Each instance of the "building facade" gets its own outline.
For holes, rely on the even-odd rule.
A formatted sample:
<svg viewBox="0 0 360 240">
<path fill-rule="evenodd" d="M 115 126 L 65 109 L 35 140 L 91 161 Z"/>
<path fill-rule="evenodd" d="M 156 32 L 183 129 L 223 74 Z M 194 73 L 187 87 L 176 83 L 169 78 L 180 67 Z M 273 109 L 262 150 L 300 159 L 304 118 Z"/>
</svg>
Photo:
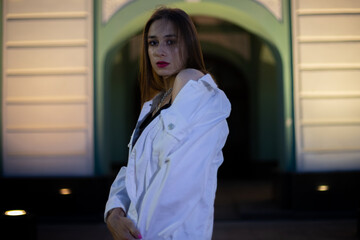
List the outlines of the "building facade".
<svg viewBox="0 0 360 240">
<path fill-rule="evenodd" d="M 36 177 L 100 176 L 109 174 L 113 166 L 126 164 L 128 142 L 140 108 L 137 89 L 138 63 L 141 31 L 147 19 L 155 8 L 163 5 L 182 8 L 192 16 L 198 29 L 206 64 L 228 96 L 233 106 L 232 115 L 229 120 L 230 130 L 229 140 L 224 150 L 225 159 L 224 170 L 229 172 L 253 163 L 275 163 L 280 172 L 304 173 L 360 170 L 360 2 L 355 0 L 237 0 L 205 0 L 169 1 L 153 0 L 85 0 L 47 1 L 37 0 L 25 1 L 2 0 L 2 9 L 2 151 L 1 168 L 3 177 Z"/>
</svg>

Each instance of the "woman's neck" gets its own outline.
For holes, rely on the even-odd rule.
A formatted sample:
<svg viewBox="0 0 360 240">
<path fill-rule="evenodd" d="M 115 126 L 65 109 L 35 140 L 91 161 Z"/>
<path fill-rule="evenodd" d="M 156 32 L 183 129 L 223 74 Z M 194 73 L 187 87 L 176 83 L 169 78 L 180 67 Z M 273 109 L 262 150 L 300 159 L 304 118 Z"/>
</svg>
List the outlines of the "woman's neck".
<svg viewBox="0 0 360 240">
<path fill-rule="evenodd" d="M 165 91 L 170 90 L 168 89 L 173 88 L 173 86 L 175 79 L 176 76 L 170 76 L 166 78 L 163 78 L 164 88 Z"/>
</svg>

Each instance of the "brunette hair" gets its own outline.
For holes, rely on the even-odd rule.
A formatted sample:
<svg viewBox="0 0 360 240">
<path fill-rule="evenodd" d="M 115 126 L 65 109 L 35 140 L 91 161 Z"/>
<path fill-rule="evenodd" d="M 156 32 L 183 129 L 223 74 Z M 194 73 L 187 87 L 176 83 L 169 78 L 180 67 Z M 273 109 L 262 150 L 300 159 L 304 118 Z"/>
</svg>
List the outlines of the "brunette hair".
<svg viewBox="0 0 360 240">
<path fill-rule="evenodd" d="M 155 11 L 145 25 L 142 38 L 142 48 L 140 62 L 140 83 L 141 105 L 152 98 L 155 93 L 165 90 L 164 84 L 161 78 L 153 71 L 148 53 L 148 34 L 151 24 L 157 20 L 164 19 L 171 21 L 179 33 L 181 41 L 179 41 L 183 44 L 184 50 L 184 54 L 186 57 L 185 64 L 185 68 L 193 68 L 201 71 L 206 74 L 205 66 L 201 49 L 196 29 L 189 15 L 182 10 L 177 8 L 173 8 L 161 7 Z"/>
</svg>

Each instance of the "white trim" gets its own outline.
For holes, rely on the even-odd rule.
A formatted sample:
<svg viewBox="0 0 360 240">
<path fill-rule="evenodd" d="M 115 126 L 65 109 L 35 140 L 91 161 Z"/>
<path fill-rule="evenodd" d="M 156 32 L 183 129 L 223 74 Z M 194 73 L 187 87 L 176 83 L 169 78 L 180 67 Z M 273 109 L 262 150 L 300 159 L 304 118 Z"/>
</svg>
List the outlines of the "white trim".
<svg viewBox="0 0 360 240">
<path fill-rule="evenodd" d="M 87 127 L 86 125 L 70 126 L 62 125 L 64 126 L 10 126 L 6 127 L 6 131 L 9 132 L 13 133 L 28 132 L 34 133 L 34 132 L 38 133 L 39 132 L 77 132 L 81 131 L 82 132 L 87 131 Z"/>
<path fill-rule="evenodd" d="M 355 147 L 351 148 L 332 148 L 328 149 L 324 148 L 304 148 L 303 151 L 305 153 L 325 153 L 342 152 L 356 152 L 360 151 L 360 147 Z"/>
<path fill-rule="evenodd" d="M 309 43 L 326 42 L 356 42 L 360 41 L 360 36 L 298 36 L 297 39 L 299 43 Z"/>
<path fill-rule="evenodd" d="M 93 129 L 94 131 L 94 93 L 93 95 L 94 89 L 94 76 L 93 74 L 94 68 L 93 64 L 94 60 L 94 29 L 95 28 L 94 23 L 94 6 L 95 2 L 91 0 L 88 0 L 88 12 L 89 14 L 87 20 L 87 36 L 86 36 L 88 40 L 87 51 L 88 52 L 86 74 L 88 76 L 87 81 L 87 99 L 88 97 L 87 106 L 87 134 L 86 149 L 88 161 L 88 167 L 93 175 L 95 172 L 94 141 L 95 143 Z"/>
<path fill-rule="evenodd" d="M 313 15 L 324 15 L 343 14 L 359 14 L 360 12 L 360 8 L 331 8 L 329 9 L 300 9 L 296 10 L 296 14 L 300 16 Z"/>
<path fill-rule="evenodd" d="M 302 99 L 324 99 L 343 98 L 360 98 L 360 92 L 353 92 L 341 91 L 343 92 L 337 91 L 339 92 L 300 92 L 300 96 L 298 96 Z"/>
<path fill-rule="evenodd" d="M 360 63 L 323 63 L 325 64 L 317 63 L 306 64 L 302 63 L 304 64 L 298 64 L 301 71 L 308 70 L 359 70 L 360 68 Z M 295 63 L 294 63 L 295 65 L 297 64 Z"/>
<path fill-rule="evenodd" d="M 10 69 L 6 70 L 6 75 L 9 76 L 16 76 L 21 75 L 19 76 L 28 75 L 70 75 L 74 74 L 78 75 L 79 74 L 84 75 L 89 74 L 89 69 L 86 67 L 78 67 L 76 68 L 50 68 L 22 69 Z"/>
<path fill-rule="evenodd" d="M 301 123 L 302 126 L 334 126 L 341 125 L 339 126 L 350 125 L 360 125 L 360 119 L 341 119 L 337 120 L 302 120 Z"/>
<path fill-rule="evenodd" d="M 6 43 L 6 47 L 11 48 L 17 48 L 36 47 L 77 47 L 81 46 L 85 47 L 88 45 L 88 41 L 85 39 L 79 39 L 77 40 L 65 40 L 45 41 L 10 41 Z"/>
<path fill-rule="evenodd" d="M 17 20 L 42 19 L 84 19 L 88 17 L 88 13 L 86 12 L 48 12 L 46 13 L 17 13 L 7 14 L 6 16 L 6 20 Z"/>
<path fill-rule="evenodd" d="M 299 23 L 297 14 L 296 9 L 298 9 L 297 0 L 291 0 L 291 9 L 292 31 L 292 42 L 293 64 L 293 90 L 294 112 L 294 116 L 295 138 L 295 153 L 296 169 L 302 169 L 303 159 L 302 151 L 303 147 L 303 134 L 301 126 L 301 113 L 300 111 L 301 107 L 301 103 L 299 95 L 300 89 L 300 64 L 299 47 L 299 43 L 297 37 L 299 34 Z"/>
<path fill-rule="evenodd" d="M 9 152 L 7 155 L 11 157 L 61 157 L 78 156 L 87 156 L 87 154 L 86 152 L 82 152 L 64 153 L 29 153 L 31 152 L 15 153 Z"/>
<path fill-rule="evenodd" d="M 29 98 L 18 98 L 20 97 L 12 98 L 8 98 L 4 101 L 8 104 L 80 104 L 78 103 L 83 104 L 88 103 L 89 100 L 87 96 L 82 96 L 78 97 L 43 97 L 35 98 L 36 97 Z"/>
</svg>

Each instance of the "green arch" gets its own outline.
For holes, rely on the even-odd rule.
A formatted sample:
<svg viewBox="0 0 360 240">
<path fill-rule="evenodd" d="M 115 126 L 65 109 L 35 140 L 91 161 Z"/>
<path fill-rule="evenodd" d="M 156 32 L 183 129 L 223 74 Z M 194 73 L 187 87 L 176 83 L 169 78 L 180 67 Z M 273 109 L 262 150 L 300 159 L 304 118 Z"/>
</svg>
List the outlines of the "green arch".
<svg viewBox="0 0 360 240">
<path fill-rule="evenodd" d="M 106 81 L 108 77 L 110 61 L 125 41 L 139 32 L 155 8 L 161 5 L 166 5 L 172 7 L 178 7 L 184 9 L 189 15 L 204 15 L 219 18 L 230 22 L 241 27 L 265 40 L 270 46 L 277 61 L 281 67 L 279 67 L 277 75 L 282 87 L 281 103 L 283 111 L 281 115 L 281 131 L 282 141 L 281 158 L 280 163 L 283 171 L 293 171 L 295 164 L 294 153 L 293 118 L 291 64 L 290 13 L 288 1 L 283 0 L 282 4 L 283 8 L 283 20 L 280 22 L 268 11 L 263 6 L 252 0 L 233 1 L 229 0 L 190 2 L 181 2 L 170 0 L 156 0 L 152 1 L 144 0 L 137 0 L 129 3 L 117 12 L 106 24 L 101 22 L 101 1 L 94 1 L 95 7 L 95 31 L 94 35 L 95 49 L 94 56 L 95 80 L 94 84 L 95 88 L 95 162 L 95 173 L 100 175 L 108 173 L 109 169 L 108 158 L 106 147 L 109 141 L 107 137 L 105 117 L 106 111 Z"/>
</svg>

